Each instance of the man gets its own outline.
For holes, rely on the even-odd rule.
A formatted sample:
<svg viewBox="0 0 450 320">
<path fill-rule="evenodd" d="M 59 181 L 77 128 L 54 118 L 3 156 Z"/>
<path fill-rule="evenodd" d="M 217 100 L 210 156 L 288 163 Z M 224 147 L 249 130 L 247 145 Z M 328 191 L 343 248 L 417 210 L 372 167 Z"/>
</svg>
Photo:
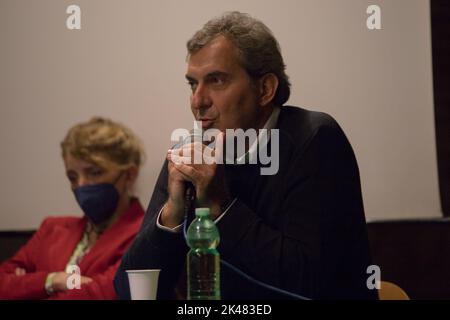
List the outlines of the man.
<svg viewBox="0 0 450 320">
<path fill-rule="evenodd" d="M 209 207 L 220 233 L 221 240 L 218 250 L 222 258 L 254 278 L 279 288 L 314 299 L 353 298 L 375 298 L 377 293 L 368 290 L 366 269 L 370 264 L 368 244 L 357 163 L 350 145 L 337 123 L 328 115 L 293 107 L 283 106 L 290 96 L 290 85 L 278 44 L 271 32 L 263 23 L 245 14 L 233 11 L 210 21 L 188 41 L 188 65 L 186 77 L 192 90 L 191 107 L 196 120 L 201 121 L 203 129 L 215 128 L 223 132 L 227 129 L 279 129 L 278 173 L 271 175 L 261 175 L 260 164 L 185 164 L 174 161 L 170 151 L 159 177 L 142 228 L 134 243 L 124 258 L 115 280 L 115 286 L 120 298 L 129 298 L 129 289 L 125 269 L 161 269 L 158 291 L 158 299 L 174 299 L 176 290 L 183 281 L 187 248 L 181 231 L 185 202 L 186 182 L 192 182 L 196 190 L 196 207 Z M 284 298 L 283 296 L 249 282 L 234 272 L 221 266 L 221 294 L 224 299 Z M 186 155 L 192 152 L 184 148 L 182 152 Z"/>
</svg>

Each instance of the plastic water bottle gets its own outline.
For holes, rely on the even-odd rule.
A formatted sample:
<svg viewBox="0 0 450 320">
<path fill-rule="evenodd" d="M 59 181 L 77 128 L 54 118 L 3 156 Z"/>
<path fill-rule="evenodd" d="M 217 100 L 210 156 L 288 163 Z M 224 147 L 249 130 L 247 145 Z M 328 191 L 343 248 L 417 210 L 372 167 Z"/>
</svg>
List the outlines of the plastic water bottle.
<svg viewBox="0 0 450 320">
<path fill-rule="evenodd" d="M 187 274 L 188 282 L 187 295 L 188 300 L 220 300 L 220 256 L 216 248 L 218 246 L 220 237 L 216 226 L 209 216 L 210 212 L 209 208 L 196 208 L 195 213 L 196 217 L 188 228 L 187 235 L 187 242 L 190 248 L 191 248 L 187 255 Z"/>
</svg>

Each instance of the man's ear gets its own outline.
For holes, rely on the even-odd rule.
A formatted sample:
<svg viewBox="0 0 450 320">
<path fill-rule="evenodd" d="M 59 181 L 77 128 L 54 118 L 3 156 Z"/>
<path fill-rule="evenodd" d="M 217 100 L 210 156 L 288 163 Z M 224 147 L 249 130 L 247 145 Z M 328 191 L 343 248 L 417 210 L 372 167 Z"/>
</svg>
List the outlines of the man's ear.
<svg viewBox="0 0 450 320">
<path fill-rule="evenodd" d="M 261 106 L 263 106 L 267 105 L 272 102 L 273 99 L 276 93 L 279 83 L 279 81 L 276 75 L 272 73 L 268 73 L 264 75 L 259 79 L 259 93 L 260 91 L 259 102 Z"/>
</svg>

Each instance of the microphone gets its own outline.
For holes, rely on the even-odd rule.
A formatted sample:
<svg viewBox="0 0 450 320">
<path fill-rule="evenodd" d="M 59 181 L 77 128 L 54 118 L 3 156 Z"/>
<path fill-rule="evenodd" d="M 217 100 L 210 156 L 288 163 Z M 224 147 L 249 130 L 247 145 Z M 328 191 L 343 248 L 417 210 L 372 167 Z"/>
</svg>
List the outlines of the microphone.
<svg viewBox="0 0 450 320">
<path fill-rule="evenodd" d="M 195 204 L 196 194 L 194 185 L 190 182 L 186 182 L 185 185 L 186 185 L 185 190 L 185 199 L 184 216 L 184 220 L 187 224 L 188 219 L 189 221 L 193 219 L 195 208 Z"/>
<path fill-rule="evenodd" d="M 195 208 L 195 203 L 196 193 L 194 185 L 189 181 L 185 181 L 185 199 L 184 216 L 185 226 L 187 223 L 187 221 L 193 219 Z M 204 143 L 203 138 L 202 132 L 194 129 L 190 133 L 189 135 L 185 137 L 182 141 L 175 145 L 172 149 L 181 148 L 185 145 L 192 143 L 199 142 L 203 144 Z"/>
</svg>

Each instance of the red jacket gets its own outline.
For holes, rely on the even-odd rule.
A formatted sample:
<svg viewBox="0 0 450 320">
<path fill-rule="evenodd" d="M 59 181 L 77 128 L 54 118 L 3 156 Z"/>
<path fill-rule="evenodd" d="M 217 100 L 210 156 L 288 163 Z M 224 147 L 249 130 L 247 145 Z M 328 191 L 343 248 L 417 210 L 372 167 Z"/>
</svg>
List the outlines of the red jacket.
<svg viewBox="0 0 450 320">
<path fill-rule="evenodd" d="M 47 275 L 51 272 L 63 272 L 68 262 L 83 234 L 87 220 L 86 218 L 70 217 L 49 217 L 44 220 L 40 227 L 29 241 L 12 258 L 0 265 L 0 299 L 45 299 L 49 298 L 45 290 L 45 282 Z M 92 248 L 82 259 L 79 264 L 81 275 L 94 279 L 91 283 L 81 286 L 81 289 L 74 289 L 56 293 L 50 299 L 117 299 L 113 284 L 113 279 L 118 268 L 122 257 L 133 241 L 140 227 L 144 213 L 143 209 L 138 200 L 133 199 L 129 208 L 120 218 L 100 236 Z M 22 276 L 15 276 L 15 268 L 22 268 L 26 270 L 26 274 Z"/>
</svg>

